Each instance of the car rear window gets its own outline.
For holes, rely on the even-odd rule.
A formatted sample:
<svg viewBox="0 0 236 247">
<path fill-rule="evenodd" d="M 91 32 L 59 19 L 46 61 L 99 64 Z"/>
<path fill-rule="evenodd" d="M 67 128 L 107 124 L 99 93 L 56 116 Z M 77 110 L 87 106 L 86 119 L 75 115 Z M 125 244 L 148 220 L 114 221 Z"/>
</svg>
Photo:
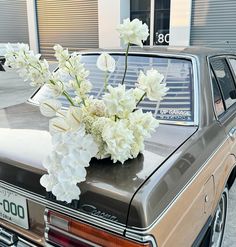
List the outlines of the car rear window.
<svg viewBox="0 0 236 247">
<path fill-rule="evenodd" d="M 192 65 L 191 61 L 186 59 L 174 58 L 134 55 L 130 54 L 128 58 L 128 69 L 125 82 L 127 88 L 133 88 L 137 80 L 140 70 L 145 71 L 152 68 L 156 69 L 163 74 L 169 90 L 167 94 L 161 102 L 158 111 L 157 108 L 160 103 L 151 101 L 145 99 L 139 106 L 145 111 L 150 111 L 155 115 L 157 119 L 169 121 L 179 121 L 192 122 L 194 121 L 193 110 L 193 84 Z M 103 93 L 104 74 L 96 66 L 97 55 L 89 54 L 91 55 L 83 55 L 82 61 L 85 65 L 86 69 L 90 70 L 89 78 L 93 85 L 93 88 L 91 93 L 94 97 L 101 98 Z M 116 69 L 109 77 L 109 84 L 114 86 L 121 82 L 122 80 L 124 69 L 124 60 L 125 62 L 124 55 L 112 54 L 116 61 Z M 33 100 L 39 102 L 46 97 L 48 97 L 46 88 L 43 86 L 33 98 Z M 62 97 L 60 99 L 64 106 L 68 106 L 68 102 Z M 70 94 L 73 96 L 75 92 L 71 91 Z"/>
</svg>

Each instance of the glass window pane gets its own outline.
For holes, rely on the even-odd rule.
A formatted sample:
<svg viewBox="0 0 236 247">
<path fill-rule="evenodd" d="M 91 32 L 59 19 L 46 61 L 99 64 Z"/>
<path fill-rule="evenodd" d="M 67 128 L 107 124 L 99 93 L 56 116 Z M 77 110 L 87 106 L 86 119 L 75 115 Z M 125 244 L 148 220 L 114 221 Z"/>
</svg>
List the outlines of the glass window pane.
<svg viewBox="0 0 236 247">
<path fill-rule="evenodd" d="M 231 95 L 235 94 L 235 86 L 234 81 L 228 66 L 226 60 L 223 58 L 216 58 L 211 60 L 211 64 L 217 79 L 221 88 L 223 95 L 226 107 L 227 108 L 228 108 L 233 104 L 236 102 L 236 99 Z"/>
<path fill-rule="evenodd" d="M 132 20 L 136 18 L 140 20 L 148 25 L 150 31 L 150 0 L 131 0 L 130 18 Z M 144 43 L 144 45 L 150 45 L 150 35 L 147 40 Z"/>
<path fill-rule="evenodd" d="M 131 9 L 132 13 L 134 11 L 150 11 L 150 0 L 131 0 Z"/>
<path fill-rule="evenodd" d="M 169 32 L 170 12 L 170 0 L 156 0 L 155 3 L 155 7 L 154 26 L 154 44 L 157 45 L 168 45 L 169 43 Z"/>
<path fill-rule="evenodd" d="M 219 116 L 224 112 L 224 108 L 223 101 L 219 87 L 213 72 L 212 71 L 211 69 L 212 86 L 213 90 L 214 104 L 216 115 Z"/>
<path fill-rule="evenodd" d="M 157 110 L 158 102 L 145 99 L 140 105 L 144 111 L 151 111 L 158 119 L 170 121 L 181 121 L 192 122 L 194 118 L 193 113 L 193 96 L 192 65 L 191 61 L 182 59 L 145 56 L 129 55 L 128 60 L 128 68 L 125 83 L 127 89 L 135 87 L 140 70 L 146 71 L 152 68 L 156 69 L 161 73 L 162 73 L 169 89 L 167 94 L 161 102 L 159 110 Z M 90 70 L 89 79 L 93 85 L 93 88 L 91 93 L 94 97 L 101 98 L 104 92 L 104 73 L 97 68 L 96 65 L 97 55 L 84 55 L 82 58 L 82 62 L 84 63 L 86 68 Z M 125 57 L 122 55 L 112 55 L 116 61 L 116 70 L 109 75 L 109 84 L 115 86 L 122 81 L 124 71 Z M 36 101 L 42 101 L 47 95 L 47 90 L 45 86 L 32 98 Z M 69 105 L 62 96 L 60 99 L 64 105 Z M 70 93 L 73 98 L 76 94 L 72 91 Z M 69 82 L 70 78 L 67 79 Z"/>
</svg>

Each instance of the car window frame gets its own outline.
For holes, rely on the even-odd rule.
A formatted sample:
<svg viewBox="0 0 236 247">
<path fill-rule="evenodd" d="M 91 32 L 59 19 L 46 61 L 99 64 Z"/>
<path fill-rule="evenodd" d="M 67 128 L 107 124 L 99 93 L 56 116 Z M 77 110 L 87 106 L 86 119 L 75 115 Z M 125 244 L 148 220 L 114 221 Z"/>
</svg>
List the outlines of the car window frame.
<svg viewBox="0 0 236 247">
<path fill-rule="evenodd" d="M 228 67 L 234 83 L 235 89 L 236 91 L 236 73 L 234 74 L 232 67 L 229 62 L 228 58 L 235 58 L 236 60 L 236 56 L 232 54 L 220 54 L 216 55 L 208 56 L 207 61 L 208 59 L 208 64 L 211 90 L 212 97 L 212 101 L 214 112 L 214 113 L 216 120 L 223 124 L 233 115 L 235 115 L 236 117 L 236 101 L 228 108 L 226 108 L 225 101 L 225 99 L 224 99 L 221 87 L 213 69 L 211 63 L 211 59 L 220 58 L 224 58 Z M 213 72 L 218 86 L 220 90 L 223 101 L 224 106 L 225 110 L 223 113 L 218 116 L 217 115 L 216 110 L 214 104 L 214 96 L 212 80 L 211 73 L 211 68 Z"/>
</svg>

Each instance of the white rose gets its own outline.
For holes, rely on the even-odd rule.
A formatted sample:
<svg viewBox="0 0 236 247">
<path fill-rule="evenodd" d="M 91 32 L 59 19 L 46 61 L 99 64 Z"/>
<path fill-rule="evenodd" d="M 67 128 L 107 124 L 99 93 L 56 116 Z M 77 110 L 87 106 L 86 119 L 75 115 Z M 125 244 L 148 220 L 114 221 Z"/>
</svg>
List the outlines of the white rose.
<svg viewBox="0 0 236 247">
<path fill-rule="evenodd" d="M 143 45 L 142 41 L 146 41 L 149 34 L 148 26 L 146 24 L 142 24 L 142 23 L 140 20 L 136 19 L 132 20 L 131 22 L 129 18 L 123 21 L 123 24 L 120 24 L 117 29 L 120 34 L 120 37 L 124 44 L 128 44 L 128 43 L 137 45 L 141 47 L 143 47 Z"/>
<path fill-rule="evenodd" d="M 146 92 L 146 94 L 149 100 L 155 101 L 159 101 L 162 100 L 168 90 L 167 86 L 166 88 L 166 83 L 163 82 L 164 76 L 164 75 L 159 73 L 157 70 L 153 69 L 147 71 L 146 76 L 141 70 L 138 79 L 138 85 L 137 83 L 138 88 L 139 88 Z"/>
<path fill-rule="evenodd" d="M 135 109 L 136 105 L 136 101 L 133 93 L 133 89 L 126 90 L 125 85 L 123 85 L 119 84 L 117 87 L 113 87 L 109 85 L 107 88 L 109 93 L 105 93 L 103 97 L 104 102 L 109 116 L 116 116 L 120 118 L 125 118 Z"/>
<path fill-rule="evenodd" d="M 117 161 L 124 163 L 127 159 L 132 158 L 130 151 L 134 138 L 132 131 L 128 129 L 127 122 L 126 120 L 121 120 L 114 122 L 115 121 L 110 121 L 105 125 L 103 129 L 102 136 L 103 140 L 105 141 L 107 145 L 106 149 L 107 153 L 111 155 L 111 158 L 115 164 L 116 160 Z"/>
<path fill-rule="evenodd" d="M 103 71 L 105 71 L 114 72 L 115 68 L 115 60 L 112 56 L 105 52 L 104 52 L 98 57 L 97 62 L 96 64 L 99 69 Z"/>
</svg>

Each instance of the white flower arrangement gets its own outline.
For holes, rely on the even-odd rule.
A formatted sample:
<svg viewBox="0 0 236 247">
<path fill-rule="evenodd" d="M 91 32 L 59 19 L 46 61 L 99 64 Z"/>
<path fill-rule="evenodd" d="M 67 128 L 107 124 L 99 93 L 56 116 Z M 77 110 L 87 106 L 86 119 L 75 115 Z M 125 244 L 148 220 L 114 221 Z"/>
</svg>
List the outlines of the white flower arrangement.
<svg viewBox="0 0 236 247">
<path fill-rule="evenodd" d="M 122 40 L 127 46 L 125 61 L 125 69 L 122 82 L 115 87 L 108 84 L 108 74 L 115 71 L 115 59 L 107 53 L 102 53 L 97 60 L 97 67 L 105 73 L 104 86 L 104 94 L 100 100 L 89 96 L 93 84 L 88 80 L 89 72 L 81 62 L 81 56 L 75 53 L 69 54 L 68 50 L 63 48 L 59 45 L 54 45 L 55 56 L 59 64 L 59 69 L 55 72 L 50 72 L 47 60 L 40 60 L 40 55 L 35 55 L 26 44 L 19 44 L 18 50 L 14 50 L 10 44 L 7 48 L 6 59 L 6 65 L 18 70 L 19 74 L 26 80 L 30 80 L 32 86 L 39 86 L 46 85 L 50 90 L 52 98 L 46 100 L 40 103 L 40 110 L 43 115 L 50 118 L 49 128 L 52 138 L 52 151 L 42 163 L 48 173 L 42 176 L 39 183 L 54 194 L 57 199 L 69 203 L 74 199 L 79 199 L 80 191 L 78 184 L 86 179 L 86 168 L 93 157 L 100 159 L 110 157 L 114 163 L 118 161 L 123 164 L 126 160 L 136 158 L 144 149 L 144 139 L 150 136 L 158 126 L 158 122 L 153 116 L 151 112 L 144 113 L 141 109 L 137 110 L 138 105 L 146 96 L 149 100 L 160 101 L 165 96 L 168 89 L 163 81 L 164 76 L 154 69 L 148 70 L 145 75 L 142 70 L 137 80 L 136 88 L 127 90 L 124 83 L 127 69 L 127 59 L 130 43 L 143 47 L 142 41 L 146 40 L 149 34 L 147 25 L 136 19 L 132 21 L 126 19 L 118 28 Z M 56 99 L 60 96 L 64 96 L 71 105 L 67 110 L 62 109 L 61 103 Z M 67 91 L 68 87 L 75 91 L 76 97 L 72 98 Z M 67 74 L 72 79 L 68 82 L 64 80 Z"/>
</svg>

